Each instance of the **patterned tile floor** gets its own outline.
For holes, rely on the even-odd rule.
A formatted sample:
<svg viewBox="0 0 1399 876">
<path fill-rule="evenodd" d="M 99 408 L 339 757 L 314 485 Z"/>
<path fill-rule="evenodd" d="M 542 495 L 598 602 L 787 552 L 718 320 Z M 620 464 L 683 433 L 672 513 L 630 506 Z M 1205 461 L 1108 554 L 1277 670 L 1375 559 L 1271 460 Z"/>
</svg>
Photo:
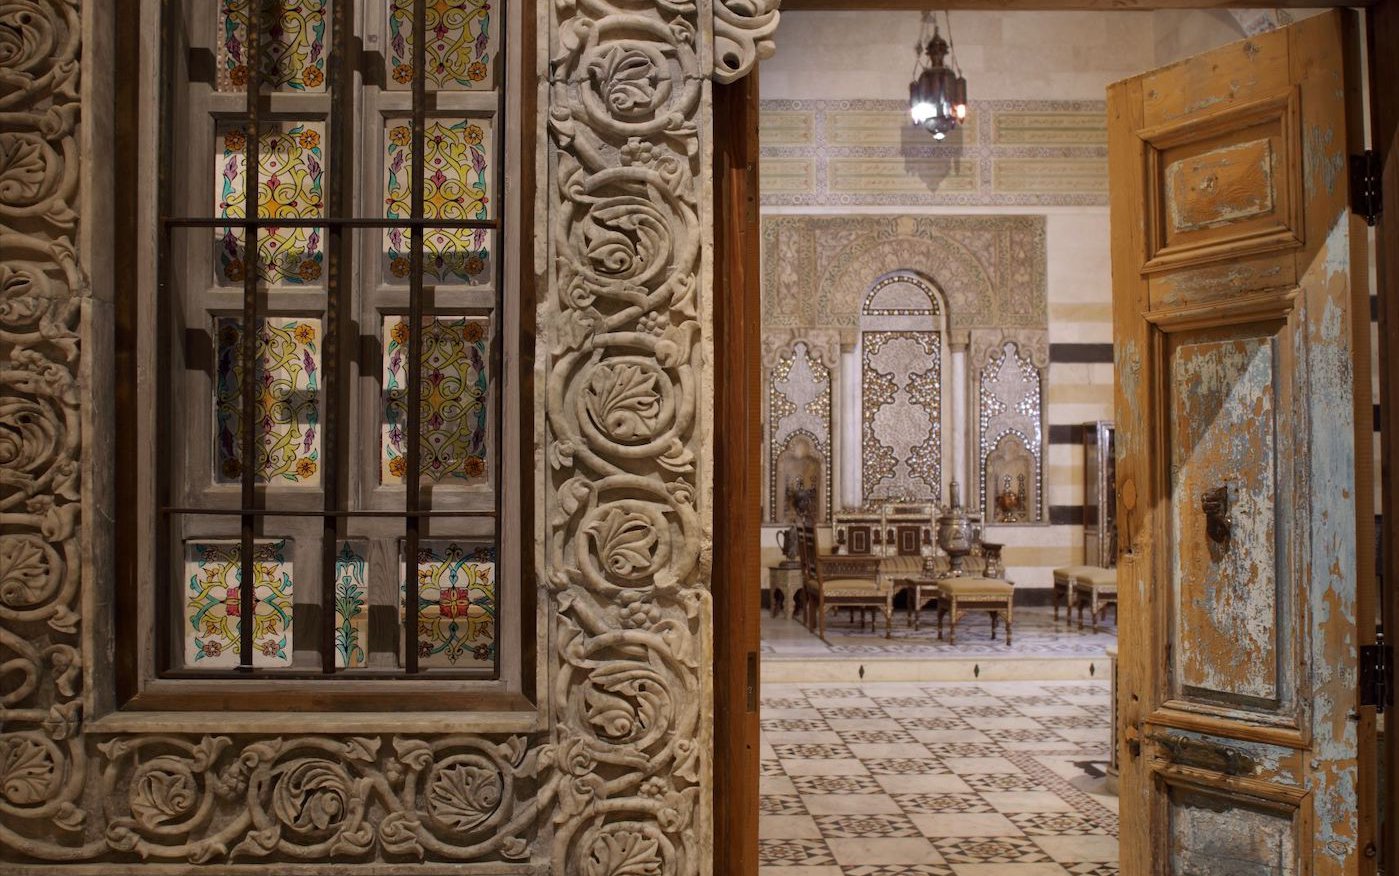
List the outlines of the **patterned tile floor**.
<svg viewBox="0 0 1399 876">
<path fill-rule="evenodd" d="M 845 612 L 836 612 L 828 617 L 827 638 L 824 642 L 802 624 L 799 618 L 771 617 L 765 613 L 762 619 L 762 647 L 766 659 L 805 659 L 815 657 L 870 657 L 895 656 L 921 659 L 986 657 L 1102 657 L 1107 647 L 1116 644 L 1116 620 L 1111 613 L 1096 634 L 1087 625 L 1080 631 L 1075 620 L 1069 622 L 1063 609 L 1057 622 L 1050 607 L 1016 607 L 1012 646 L 1006 647 L 1003 630 L 998 630 L 997 639 L 991 640 L 989 614 L 969 611 L 958 625 L 956 645 L 936 638 L 936 615 L 930 611 L 922 613 L 918 632 L 909 627 L 905 611 L 895 614 L 892 639 L 885 639 L 882 621 L 874 629 L 851 622 Z"/>
<path fill-rule="evenodd" d="M 763 686 L 760 854 L 763 876 L 1118 876 L 1116 798 L 1106 794 L 1101 776 L 1106 757 L 1109 713 L 1108 686 L 1102 682 L 986 682 L 980 683 L 918 683 L 767 685 Z"/>
</svg>

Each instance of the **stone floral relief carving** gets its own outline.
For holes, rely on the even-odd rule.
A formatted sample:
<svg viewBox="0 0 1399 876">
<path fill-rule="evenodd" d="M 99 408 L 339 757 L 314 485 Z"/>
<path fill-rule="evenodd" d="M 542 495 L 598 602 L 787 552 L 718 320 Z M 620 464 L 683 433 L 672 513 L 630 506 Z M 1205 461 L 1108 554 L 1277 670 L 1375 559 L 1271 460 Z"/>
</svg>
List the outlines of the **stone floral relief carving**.
<svg viewBox="0 0 1399 876">
<path fill-rule="evenodd" d="M 710 769 L 709 432 L 705 325 L 710 306 L 702 256 L 710 198 L 704 134 L 709 108 L 703 77 L 732 81 L 770 53 L 777 15 L 773 0 L 720 0 L 709 20 L 687 0 L 552 3 L 548 77 L 551 174 L 545 217 L 551 240 L 547 293 L 540 309 L 541 359 L 536 368 L 547 408 L 545 585 L 551 600 L 550 731 L 539 736 L 419 735 L 82 734 L 80 525 L 81 397 L 97 388 L 78 386 L 82 304 L 87 289 L 76 254 L 81 0 L 10 0 L 0 11 L 0 239 L 7 256 L 0 268 L 0 672 L 0 860 L 67 862 L 305 862 L 442 861 L 535 862 L 558 874 L 706 874 L 711 862 Z"/>
<path fill-rule="evenodd" d="M 89 290 L 78 265 L 76 201 L 80 186 L 77 142 L 80 22 L 78 4 L 69 0 L 18 0 L 0 5 L 0 253 L 0 471 L 0 857 L 7 846 L 39 857 L 61 849 L 55 842 L 30 836 L 29 824 L 64 833 L 83 828 L 86 753 L 77 730 L 81 717 L 80 589 L 81 585 L 80 503 L 81 419 L 78 377 L 83 300 Z"/>
<path fill-rule="evenodd" d="M 1044 329 L 1047 325 L 1047 261 L 1044 217 L 1038 216 L 773 216 L 763 219 L 763 318 L 765 327 L 838 329 L 853 346 L 862 304 L 872 281 L 893 271 L 913 269 L 936 282 L 946 299 L 949 330 L 961 331 L 979 328 Z"/>
</svg>

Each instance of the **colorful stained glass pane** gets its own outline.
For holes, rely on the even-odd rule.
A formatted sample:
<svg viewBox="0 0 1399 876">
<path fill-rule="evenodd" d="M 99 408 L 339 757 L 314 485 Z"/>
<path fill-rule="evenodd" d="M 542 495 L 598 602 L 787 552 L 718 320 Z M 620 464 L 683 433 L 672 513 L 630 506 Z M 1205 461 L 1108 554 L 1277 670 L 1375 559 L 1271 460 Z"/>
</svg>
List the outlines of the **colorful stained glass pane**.
<svg viewBox="0 0 1399 876">
<path fill-rule="evenodd" d="M 426 11 L 426 86 L 431 89 L 491 89 L 494 83 L 492 72 L 496 52 L 489 0 L 428 0 Z M 393 0 L 389 3 L 387 70 L 393 87 L 410 88 L 413 78 L 413 0 Z"/>
<path fill-rule="evenodd" d="M 259 320 L 258 355 L 255 366 L 257 468 L 255 474 L 257 482 L 314 486 L 320 482 L 320 318 L 274 317 Z M 227 317 L 216 319 L 215 476 L 219 482 L 238 482 L 243 469 L 242 390 L 243 368 L 240 355 L 243 334 L 241 318 Z"/>
<path fill-rule="evenodd" d="M 184 575 L 185 663 L 194 668 L 236 667 L 240 664 L 240 624 L 245 614 L 241 601 L 241 565 L 239 541 L 187 543 Z M 254 590 L 253 666 L 265 667 L 290 666 L 292 661 L 293 568 L 287 539 L 274 541 L 256 541 L 253 548 Z"/>
<path fill-rule="evenodd" d="M 497 601 L 495 547 L 448 541 L 420 543 L 417 566 L 419 595 L 418 604 L 418 653 L 420 665 L 462 669 L 493 668 L 496 655 Z M 400 584 L 401 618 L 406 588 Z"/>
<path fill-rule="evenodd" d="M 319 122 L 274 122 L 264 126 L 259 137 L 259 217 L 301 219 L 324 217 L 323 176 L 324 124 Z M 258 241 L 259 278 L 270 283 L 292 285 L 318 284 L 322 276 L 324 259 L 321 228 L 271 226 L 260 229 Z M 247 131 L 242 125 L 228 124 L 217 127 L 214 199 L 218 218 L 246 218 Z M 240 227 L 215 228 L 216 272 L 222 285 L 242 285 L 245 271 L 245 231 Z"/>
<path fill-rule="evenodd" d="M 490 161 L 491 128 L 488 122 L 464 119 L 431 119 L 425 129 L 424 216 L 430 219 L 461 220 L 487 220 L 492 214 L 488 176 Z M 481 229 L 428 228 L 424 236 L 424 278 L 441 283 L 481 284 L 490 280 L 489 233 Z M 410 129 L 406 122 L 390 122 L 385 131 L 385 215 L 389 218 L 406 218 L 412 216 L 413 164 Z M 385 282 L 406 285 L 410 269 L 410 241 L 407 229 L 395 228 L 384 231 Z"/>
<path fill-rule="evenodd" d="M 218 90 L 235 91 L 246 88 L 248 77 L 248 39 L 249 7 L 254 1 L 261 5 L 261 19 L 259 31 L 262 83 L 271 90 L 320 92 L 326 89 L 327 21 L 327 0 L 219 0 L 218 39 Z"/>
<path fill-rule="evenodd" d="M 489 381 L 487 365 L 488 323 L 484 318 L 462 317 L 425 317 L 422 353 L 420 472 L 425 481 L 465 485 L 487 482 L 487 408 Z M 381 427 L 381 482 L 402 484 L 406 471 L 409 323 L 398 315 L 384 318 L 383 421 Z"/>
<path fill-rule="evenodd" d="M 336 666 L 342 668 L 363 667 L 366 663 L 368 606 L 367 565 L 363 544 L 342 541 L 336 559 L 335 584 L 335 634 Z"/>
</svg>

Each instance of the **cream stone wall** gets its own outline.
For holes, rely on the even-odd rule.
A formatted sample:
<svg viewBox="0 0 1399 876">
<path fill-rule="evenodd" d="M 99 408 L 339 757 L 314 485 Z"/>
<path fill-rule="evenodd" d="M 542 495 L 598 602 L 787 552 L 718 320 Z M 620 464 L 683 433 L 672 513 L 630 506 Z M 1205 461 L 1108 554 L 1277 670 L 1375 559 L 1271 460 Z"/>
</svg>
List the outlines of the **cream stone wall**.
<svg viewBox="0 0 1399 876">
<path fill-rule="evenodd" d="M 1228 11 L 1181 10 L 1168 12 L 952 12 L 950 24 L 957 55 L 968 81 L 976 128 L 964 142 L 951 137 L 941 153 L 957 171 L 936 177 L 927 173 L 933 139 L 906 126 L 899 137 L 871 133 L 865 146 L 833 134 L 859 124 L 850 115 L 865 112 L 865 129 L 875 131 L 874 101 L 902 102 L 912 76 L 921 12 L 790 12 L 783 17 L 778 52 L 762 69 L 764 169 L 775 185 L 764 189 L 765 215 L 884 213 L 943 215 L 1031 214 L 1045 216 L 1050 365 L 1044 394 L 1047 424 L 1044 487 L 1049 524 L 995 528 L 1010 578 L 1023 588 L 1049 588 L 1053 567 L 1083 562 L 1083 453 L 1079 425 L 1112 416 L 1110 241 L 1106 189 L 1105 89 L 1112 82 L 1244 36 L 1243 24 Z M 870 163 L 871 190 L 864 193 L 840 187 L 842 167 L 858 158 Z M 1000 118 L 1014 114 L 1017 131 L 1032 133 L 1008 136 Z M 774 563 L 778 554 L 770 531 L 766 559 Z M 815 129 L 796 111 L 814 107 Z M 1000 167 L 1021 161 L 1013 180 Z"/>
</svg>

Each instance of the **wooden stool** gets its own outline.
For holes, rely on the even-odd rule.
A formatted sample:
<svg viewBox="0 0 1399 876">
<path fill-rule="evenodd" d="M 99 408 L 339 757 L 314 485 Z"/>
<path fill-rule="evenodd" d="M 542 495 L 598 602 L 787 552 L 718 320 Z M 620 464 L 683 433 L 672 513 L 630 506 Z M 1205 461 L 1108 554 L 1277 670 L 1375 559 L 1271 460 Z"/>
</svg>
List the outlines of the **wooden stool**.
<svg viewBox="0 0 1399 876">
<path fill-rule="evenodd" d="M 941 579 L 938 583 L 938 639 L 942 638 L 943 616 L 951 614 L 950 643 L 955 645 L 955 631 L 957 623 L 963 613 L 969 610 L 987 610 L 991 616 L 993 641 L 995 637 L 998 615 L 1004 618 L 1006 629 L 1006 644 L 1010 646 L 1012 639 L 1013 607 L 1013 585 L 1007 580 L 968 576 Z"/>
<path fill-rule="evenodd" d="M 1053 569 L 1053 586 L 1052 601 L 1054 612 L 1054 618 L 1057 622 L 1059 615 L 1060 600 L 1064 602 L 1066 609 L 1066 618 L 1071 619 L 1073 607 L 1072 597 L 1074 582 L 1077 576 L 1092 570 L 1097 567 L 1082 565 L 1076 565 Z"/>
<path fill-rule="evenodd" d="M 1074 578 L 1073 593 L 1073 604 L 1077 606 L 1079 630 L 1083 628 L 1083 609 L 1089 607 L 1093 632 L 1098 630 L 1100 617 L 1104 616 L 1109 605 L 1116 613 L 1117 591 L 1117 577 L 1115 569 L 1106 569 L 1092 567 Z"/>
</svg>

